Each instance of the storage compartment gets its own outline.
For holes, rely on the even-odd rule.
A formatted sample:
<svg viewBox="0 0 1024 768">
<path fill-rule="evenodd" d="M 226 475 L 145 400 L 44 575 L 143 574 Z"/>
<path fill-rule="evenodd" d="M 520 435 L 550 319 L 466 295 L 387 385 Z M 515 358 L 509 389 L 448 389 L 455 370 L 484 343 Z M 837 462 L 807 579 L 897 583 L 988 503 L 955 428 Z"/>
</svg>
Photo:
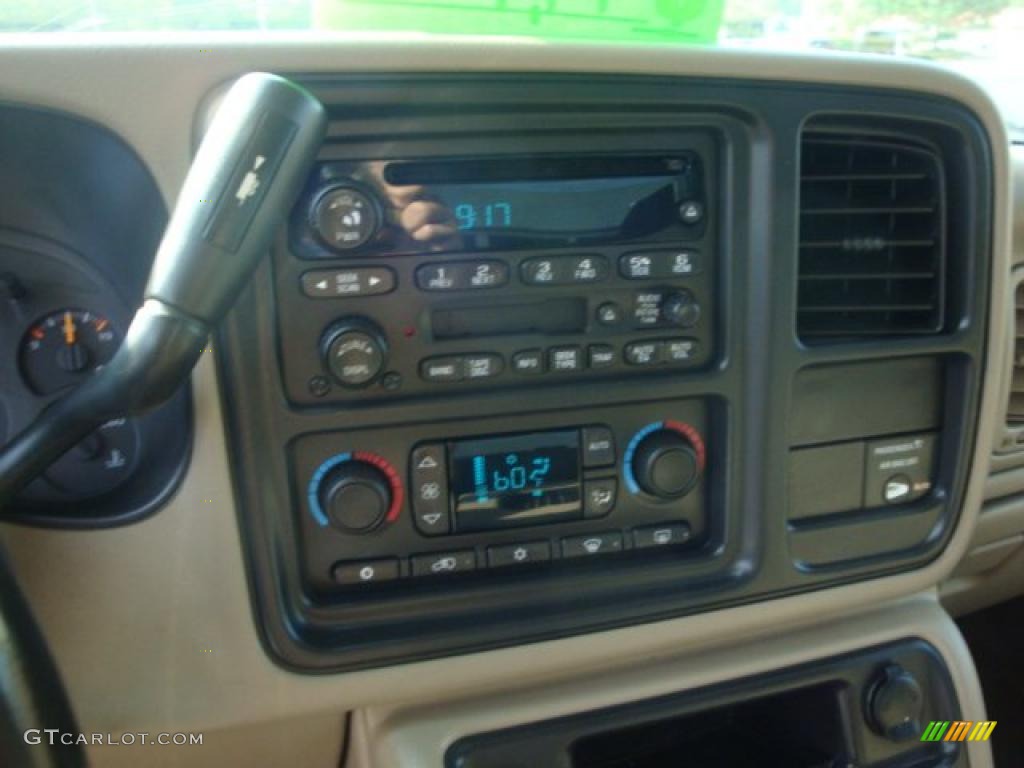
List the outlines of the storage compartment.
<svg viewBox="0 0 1024 768">
<path fill-rule="evenodd" d="M 935 649 L 921 640 L 904 641 L 714 686 L 464 737 L 453 744 L 446 753 L 445 768 L 745 768 L 968 768 L 967 754 L 961 741 L 921 741 L 933 721 L 951 722 L 962 719 L 948 671 Z"/>
<path fill-rule="evenodd" d="M 572 768 L 652 768 L 669 765 L 684 765 L 688 768 L 828 768 L 850 764 L 850 749 L 843 732 L 839 684 L 825 684 L 719 708 L 583 738 L 571 746 Z"/>
</svg>

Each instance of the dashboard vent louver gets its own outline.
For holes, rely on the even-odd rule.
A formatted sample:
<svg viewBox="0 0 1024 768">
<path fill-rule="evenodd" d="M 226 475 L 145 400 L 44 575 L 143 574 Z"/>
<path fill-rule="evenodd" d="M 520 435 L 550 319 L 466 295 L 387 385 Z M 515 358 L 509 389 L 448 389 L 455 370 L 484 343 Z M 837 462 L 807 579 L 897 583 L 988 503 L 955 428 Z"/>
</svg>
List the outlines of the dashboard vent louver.
<svg viewBox="0 0 1024 768">
<path fill-rule="evenodd" d="M 1018 283 L 1014 293 L 1015 299 L 1015 308 L 1014 345 L 1012 367 L 1012 375 L 1006 421 L 1011 427 L 1018 427 L 1024 425 L 1024 283 Z"/>
<path fill-rule="evenodd" d="M 942 168 L 937 152 L 920 144 L 892 139 L 833 134 L 807 134 L 801 144 L 798 333 L 803 340 L 812 342 L 845 338 L 930 334 L 939 332 L 943 325 L 945 208 Z"/>
</svg>

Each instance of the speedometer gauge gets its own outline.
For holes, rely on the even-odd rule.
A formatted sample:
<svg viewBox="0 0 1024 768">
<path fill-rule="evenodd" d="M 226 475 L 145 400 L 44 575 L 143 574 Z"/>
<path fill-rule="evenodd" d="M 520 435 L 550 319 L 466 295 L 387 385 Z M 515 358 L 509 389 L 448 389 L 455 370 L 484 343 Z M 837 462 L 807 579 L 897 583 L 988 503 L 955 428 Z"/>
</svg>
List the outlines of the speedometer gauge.
<svg viewBox="0 0 1024 768">
<path fill-rule="evenodd" d="M 22 373 L 29 387 L 38 394 L 46 395 L 79 383 L 91 372 L 109 361 L 117 349 L 119 338 L 108 319 L 88 310 L 64 309 L 45 316 L 29 328 L 23 339 L 19 356 Z"/>
</svg>

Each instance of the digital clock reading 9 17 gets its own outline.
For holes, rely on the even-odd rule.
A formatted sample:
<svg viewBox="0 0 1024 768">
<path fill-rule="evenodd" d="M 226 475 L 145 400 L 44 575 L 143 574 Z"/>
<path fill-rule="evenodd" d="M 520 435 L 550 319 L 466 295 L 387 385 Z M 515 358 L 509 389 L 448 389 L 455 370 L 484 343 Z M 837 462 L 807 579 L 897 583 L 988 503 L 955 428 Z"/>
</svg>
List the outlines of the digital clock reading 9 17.
<svg viewBox="0 0 1024 768">
<path fill-rule="evenodd" d="M 493 229 L 511 228 L 512 224 L 512 205 L 507 202 L 485 202 L 479 203 L 461 202 L 454 205 L 453 210 L 458 229 L 462 230 Z"/>
<path fill-rule="evenodd" d="M 457 531 L 476 531 L 579 519 L 582 513 L 580 479 L 579 433 L 574 430 L 456 442 L 451 446 L 452 488 L 454 499 Z"/>
</svg>

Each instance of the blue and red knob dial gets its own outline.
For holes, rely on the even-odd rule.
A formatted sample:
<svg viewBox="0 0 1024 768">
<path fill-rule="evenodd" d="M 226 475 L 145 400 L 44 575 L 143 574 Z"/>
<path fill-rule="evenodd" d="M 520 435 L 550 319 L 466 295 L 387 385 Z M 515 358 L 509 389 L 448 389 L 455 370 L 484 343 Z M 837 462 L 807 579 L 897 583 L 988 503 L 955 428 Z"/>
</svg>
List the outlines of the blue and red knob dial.
<svg viewBox="0 0 1024 768">
<path fill-rule="evenodd" d="M 667 420 L 648 424 L 637 432 L 629 442 L 623 458 L 623 474 L 627 490 L 634 494 L 644 493 L 661 500 L 671 500 L 683 497 L 697 485 L 706 463 L 706 449 L 700 434 L 694 427 L 683 422 Z"/>
<path fill-rule="evenodd" d="M 330 524 L 350 533 L 368 533 L 386 522 L 394 522 L 398 516 L 403 502 L 403 487 L 398 473 L 390 463 L 375 453 L 356 451 L 338 454 L 324 461 L 311 478 L 307 492 L 310 512 L 318 524 L 325 527 Z"/>
</svg>

